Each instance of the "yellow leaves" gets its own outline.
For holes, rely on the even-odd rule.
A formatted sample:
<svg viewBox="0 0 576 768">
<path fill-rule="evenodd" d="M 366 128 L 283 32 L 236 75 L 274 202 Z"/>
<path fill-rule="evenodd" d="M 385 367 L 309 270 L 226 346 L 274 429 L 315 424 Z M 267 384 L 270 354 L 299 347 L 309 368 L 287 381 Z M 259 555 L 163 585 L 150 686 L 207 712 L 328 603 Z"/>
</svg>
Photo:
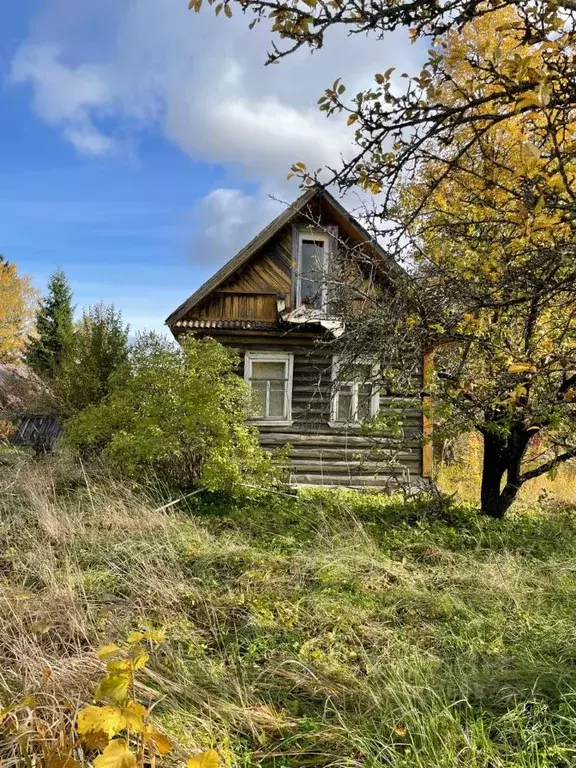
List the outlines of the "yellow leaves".
<svg viewBox="0 0 576 768">
<path fill-rule="evenodd" d="M 521 95 L 516 102 L 516 106 L 517 112 L 527 108 L 532 107 L 539 108 L 541 104 L 539 97 L 537 93 L 533 91 Z"/>
<path fill-rule="evenodd" d="M 124 670 L 111 671 L 103 677 L 98 686 L 95 695 L 97 699 L 108 699 L 120 703 L 124 701 L 127 697 L 130 684 L 132 680 L 132 674 L 130 669 Z"/>
<path fill-rule="evenodd" d="M 116 644 L 108 644 L 99 649 L 98 654 L 99 659 L 106 662 L 107 672 L 100 682 L 95 693 L 96 698 L 100 700 L 110 700 L 117 704 L 125 704 L 130 687 L 133 681 L 134 672 L 144 667 L 149 659 L 149 653 L 139 645 L 144 641 L 163 642 L 165 638 L 164 630 L 150 630 L 145 632 L 135 631 L 130 633 L 127 639 L 128 647 L 123 648 Z"/>
<path fill-rule="evenodd" d="M 138 649 L 138 651 L 132 655 L 131 661 L 133 670 L 137 670 L 143 668 L 149 660 L 149 656 L 148 652 L 143 649 Z"/>
<path fill-rule="evenodd" d="M 219 768 L 219 757 L 217 752 L 213 749 L 210 749 L 200 754 L 192 757 L 187 760 L 187 768 Z"/>
<path fill-rule="evenodd" d="M 33 748 L 33 760 L 45 768 L 78 768 L 88 762 L 94 768 L 140 768 L 157 765 L 157 755 L 167 755 L 173 746 L 166 735 L 155 729 L 149 721 L 151 709 L 127 696 L 134 685 L 134 673 L 148 662 L 148 652 L 139 644 L 144 641 L 161 642 L 164 638 L 164 631 L 131 632 L 128 643 L 103 645 L 97 652 L 98 658 L 106 664 L 106 672 L 95 694 L 105 699 L 105 703 L 88 705 L 80 710 L 74 723 L 63 727 L 52 733 L 41 717 L 29 716 L 28 710 L 37 706 L 32 698 L 23 699 L 0 712 L 0 723 L 2 730 L 9 729 L 16 731 L 20 724 L 17 716 L 22 709 L 26 710 L 26 742 L 22 749 L 27 750 L 30 744 Z M 198 756 L 198 768 L 217 768 L 218 762 L 208 753 Z M 101 753 L 92 759 L 92 752 Z M 8 723 L 1 722 L 5 718 L 10 718 Z"/>
<path fill-rule="evenodd" d="M 97 654 L 100 661 L 106 661 L 112 657 L 118 654 L 121 650 L 119 646 L 115 644 L 108 644 L 98 649 Z"/>
<path fill-rule="evenodd" d="M 170 739 L 164 734 L 156 730 L 151 728 L 148 735 L 155 745 L 161 755 L 165 755 L 169 753 L 172 747 L 172 743 Z"/>
<path fill-rule="evenodd" d="M 125 721 L 125 727 L 134 732 L 135 733 L 144 733 L 146 726 L 146 719 L 148 711 L 144 706 L 139 703 L 131 700 L 122 710 L 122 715 Z"/>
<path fill-rule="evenodd" d="M 130 633 L 127 638 L 127 642 L 130 644 L 138 643 L 144 640 L 150 640 L 160 644 L 165 641 L 165 630 L 157 630 L 153 631 L 151 630 L 146 632 L 139 632 L 135 631 Z"/>
<path fill-rule="evenodd" d="M 117 739 L 110 742 L 101 755 L 94 760 L 94 768 L 137 768 L 136 758 L 130 750 L 127 742 L 122 739 Z"/>
<path fill-rule="evenodd" d="M 27 277 L 19 275 L 15 264 L 5 262 L 0 255 L 0 361 L 7 361 L 16 360 L 26 344 L 26 333 L 29 329 L 33 318 L 36 295 Z"/>
<path fill-rule="evenodd" d="M 512 374 L 529 373 L 533 373 L 537 370 L 533 363 L 525 362 L 516 362 L 508 365 L 507 369 L 508 373 Z"/>
<path fill-rule="evenodd" d="M 122 712 L 118 707 L 108 706 L 87 706 L 78 713 L 77 723 L 78 735 L 83 736 L 91 732 L 104 735 L 109 739 L 115 736 L 126 727 L 126 719 Z"/>
<path fill-rule="evenodd" d="M 347 125 L 349 126 L 353 124 L 358 120 L 358 115 L 355 113 L 351 113 L 353 114 L 350 114 L 347 120 Z"/>
</svg>

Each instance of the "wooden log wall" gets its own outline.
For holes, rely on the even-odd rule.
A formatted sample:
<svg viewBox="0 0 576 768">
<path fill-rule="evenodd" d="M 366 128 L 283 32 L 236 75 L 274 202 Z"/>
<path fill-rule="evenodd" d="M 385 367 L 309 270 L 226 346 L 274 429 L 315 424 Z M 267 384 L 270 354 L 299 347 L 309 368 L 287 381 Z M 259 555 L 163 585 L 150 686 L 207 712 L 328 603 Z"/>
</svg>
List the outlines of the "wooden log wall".
<svg viewBox="0 0 576 768">
<path fill-rule="evenodd" d="M 332 354 L 314 342 L 318 334 L 299 332 L 276 334 L 240 331 L 237 335 L 230 332 L 212 332 L 213 336 L 226 345 L 235 348 L 241 355 L 239 374 L 244 376 L 244 352 L 277 351 L 294 355 L 291 426 L 276 426 L 258 425 L 261 444 L 269 451 L 289 444 L 293 483 L 302 484 L 363 487 L 382 487 L 388 485 L 391 478 L 416 481 L 422 477 L 422 409 L 414 397 L 380 397 L 380 406 L 384 413 L 399 414 L 403 430 L 403 437 L 401 441 L 389 434 L 375 436 L 362 434 L 357 427 L 330 427 L 332 387 Z"/>
</svg>

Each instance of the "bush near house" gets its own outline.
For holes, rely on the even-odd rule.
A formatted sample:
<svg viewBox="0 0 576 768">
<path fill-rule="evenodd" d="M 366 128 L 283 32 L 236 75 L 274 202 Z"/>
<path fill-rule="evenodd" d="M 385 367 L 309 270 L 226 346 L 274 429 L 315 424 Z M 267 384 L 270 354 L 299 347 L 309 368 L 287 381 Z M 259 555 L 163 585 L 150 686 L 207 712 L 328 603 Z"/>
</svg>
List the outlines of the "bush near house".
<svg viewBox="0 0 576 768">
<path fill-rule="evenodd" d="M 187 488 L 199 483 L 208 488 L 228 488 L 246 482 L 269 483 L 273 475 L 271 462 L 260 448 L 256 433 L 244 423 L 248 395 L 245 383 L 235 374 L 236 356 L 213 339 L 186 340 L 180 349 L 153 334 L 143 336 L 132 346 L 126 364 L 119 367 L 110 380 L 110 392 L 100 403 L 89 406 L 67 422 L 66 431 L 68 443 L 83 453 L 101 455 L 111 468 L 132 479 L 158 479 L 172 486 Z"/>
</svg>

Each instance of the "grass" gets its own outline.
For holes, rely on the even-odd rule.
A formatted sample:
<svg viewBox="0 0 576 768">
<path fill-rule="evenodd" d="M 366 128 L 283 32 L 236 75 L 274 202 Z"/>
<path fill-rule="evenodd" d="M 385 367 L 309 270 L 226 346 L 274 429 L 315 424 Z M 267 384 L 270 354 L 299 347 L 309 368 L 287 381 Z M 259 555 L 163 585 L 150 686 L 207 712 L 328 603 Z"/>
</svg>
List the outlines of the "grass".
<svg viewBox="0 0 576 768">
<path fill-rule="evenodd" d="M 479 503 L 480 495 L 482 456 L 482 443 L 479 435 L 475 433 L 467 436 L 460 436 L 457 447 L 457 459 L 449 466 L 443 464 L 439 467 L 438 482 L 443 491 L 460 499 L 475 504 Z M 554 477 L 546 475 L 526 483 L 520 490 L 516 505 L 532 508 L 541 504 L 553 504 L 571 507 L 576 506 L 576 462 L 559 466 L 557 473 Z"/>
<path fill-rule="evenodd" d="M 576 520 L 568 508 L 516 514 L 501 522 L 481 518 L 467 505 L 446 507 L 438 498 L 415 501 L 341 492 L 244 497 L 194 496 L 162 512 L 166 499 L 129 489 L 103 476 L 87 479 L 80 470 L 59 462 L 37 463 L 16 460 L 0 474 L 0 697 L 5 705 L 31 693 L 46 710 L 45 719 L 73 718 L 77 708 L 88 701 L 101 669 L 94 648 L 123 637 L 132 629 L 166 626 L 167 636 L 141 680 L 140 698 L 153 701 L 156 722 L 179 743 L 182 754 L 214 745 L 229 766 L 276 768 L 315 766 L 425 768 L 559 768 L 576 764 Z"/>
</svg>

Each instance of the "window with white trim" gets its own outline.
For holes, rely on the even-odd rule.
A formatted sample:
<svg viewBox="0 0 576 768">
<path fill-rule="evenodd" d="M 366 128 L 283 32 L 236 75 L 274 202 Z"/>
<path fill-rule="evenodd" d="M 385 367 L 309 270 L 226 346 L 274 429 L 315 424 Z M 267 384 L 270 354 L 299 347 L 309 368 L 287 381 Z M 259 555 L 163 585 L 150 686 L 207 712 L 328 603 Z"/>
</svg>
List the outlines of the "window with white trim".
<svg viewBox="0 0 576 768">
<path fill-rule="evenodd" d="M 319 309 L 325 309 L 327 302 L 327 289 L 326 280 L 328 264 L 329 236 L 324 232 L 308 230 L 300 230 L 298 234 L 298 247 L 296 271 L 297 282 L 296 293 L 296 306 L 303 304 Z"/>
<path fill-rule="evenodd" d="M 285 424 L 291 421 L 292 378 L 293 366 L 293 355 L 278 353 L 254 353 L 246 352 L 245 357 L 245 379 L 251 387 L 251 401 L 250 418 L 256 421 L 267 423 Z"/>
<path fill-rule="evenodd" d="M 332 374 L 333 386 L 331 422 L 335 425 L 359 425 L 363 422 L 375 416 L 379 409 L 378 372 L 378 365 L 368 360 L 358 360 L 353 363 L 344 364 L 339 358 L 335 357 L 333 361 Z"/>
</svg>

